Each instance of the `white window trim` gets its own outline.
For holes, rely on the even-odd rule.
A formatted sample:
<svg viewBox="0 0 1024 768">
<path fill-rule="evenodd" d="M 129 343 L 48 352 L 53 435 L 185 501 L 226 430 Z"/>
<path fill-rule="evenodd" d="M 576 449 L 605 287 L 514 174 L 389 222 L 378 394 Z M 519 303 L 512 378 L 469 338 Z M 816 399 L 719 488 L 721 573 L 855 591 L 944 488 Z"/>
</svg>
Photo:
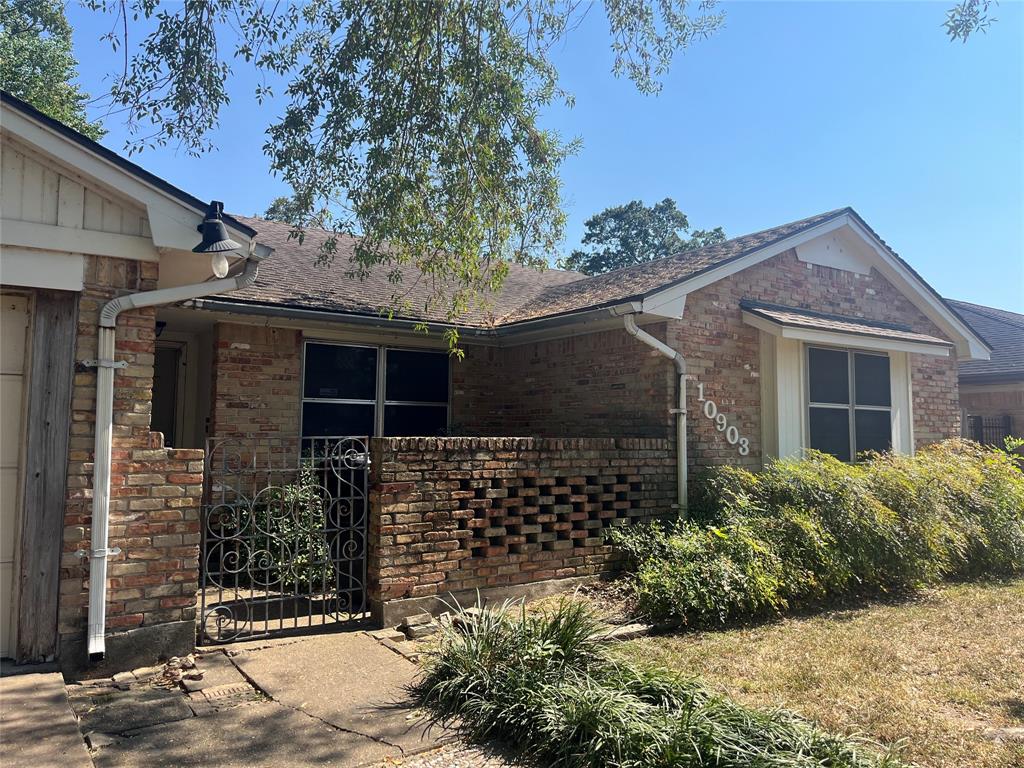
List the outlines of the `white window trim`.
<svg viewBox="0 0 1024 768">
<path fill-rule="evenodd" d="M 760 335 L 761 355 L 761 404 L 763 457 L 765 461 L 776 458 L 798 458 L 809 445 L 809 402 L 807 378 L 807 344 L 799 340 L 785 338 L 762 331 Z M 913 419 L 912 376 L 910 354 L 904 351 L 874 350 L 837 345 L 841 349 L 875 352 L 888 355 L 890 360 L 891 416 L 892 451 L 903 454 L 913 454 L 915 450 Z"/>
</svg>

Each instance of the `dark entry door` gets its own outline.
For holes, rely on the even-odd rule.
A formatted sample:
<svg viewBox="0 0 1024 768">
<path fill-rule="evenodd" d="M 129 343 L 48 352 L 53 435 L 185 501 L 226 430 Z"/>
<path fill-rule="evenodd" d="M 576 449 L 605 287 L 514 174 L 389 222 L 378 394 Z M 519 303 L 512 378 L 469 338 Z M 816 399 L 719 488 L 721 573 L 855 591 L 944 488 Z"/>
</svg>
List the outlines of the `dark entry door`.
<svg viewBox="0 0 1024 768">
<path fill-rule="evenodd" d="M 158 345 L 155 350 L 152 407 L 151 430 L 164 433 L 165 446 L 180 447 L 177 442 L 180 437 L 177 433 L 179 391 L 182 366 L 182 349 L 180 345 Z"/>
</svg>

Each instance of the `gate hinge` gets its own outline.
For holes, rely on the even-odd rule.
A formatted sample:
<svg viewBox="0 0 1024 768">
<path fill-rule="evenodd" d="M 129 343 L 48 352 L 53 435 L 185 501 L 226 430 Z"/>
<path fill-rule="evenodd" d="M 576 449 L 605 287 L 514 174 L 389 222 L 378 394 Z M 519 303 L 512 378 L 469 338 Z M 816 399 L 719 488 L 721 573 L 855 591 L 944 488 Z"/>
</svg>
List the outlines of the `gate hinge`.
<svg viewBox="0 0 1024 768">
<path fill-rule="evenodd" d="M 126 368 L 129 364 L 125 361 L 120 361 L 96 359 L 87 359 L 81 363 L 86 367 L 91 368 L 95 368 L 99 367 L 121 369 Z"/>
<path fill-rule="evenodd" d="M 80 558 L 92 557 L 95 558 L 110 557 L 118 555 L 123 551 L 118 547 L 111 548 L 94 550 L 81 549 L 76 551 L 76 555 Z"/>
</svg>

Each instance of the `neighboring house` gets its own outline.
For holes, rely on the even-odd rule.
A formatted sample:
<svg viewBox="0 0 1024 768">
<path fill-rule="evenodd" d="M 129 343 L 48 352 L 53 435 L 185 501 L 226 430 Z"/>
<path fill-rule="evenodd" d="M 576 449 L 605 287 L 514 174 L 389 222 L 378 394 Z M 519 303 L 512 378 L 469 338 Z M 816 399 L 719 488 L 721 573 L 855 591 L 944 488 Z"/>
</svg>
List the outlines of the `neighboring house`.
<svg viewBox="0 0 1024 768">
<path fill-rule="evenodd" d="M 963 416 L 963 434 L 967 437 L 988 444 L 1001 445 L 1005 436 L 1024 437 L 1024 315 L 960 301 L 946 300 L 993 348 L 989 360 L 962 360 L 959 366 L 960 403 Z"/>
<path fill-rule="evenodd" d="M 14 612 L 6 652 L 23 661 L 56 655 L 70 668 L 105 654 L 109 667 L 190 647 L 197 610 L 200 641 L 208 643 L 348 624 L 366 617 L 389 624 L 413 611 L 442 609 L 435 596 L 495 598 L 593 577 L 615 567 L 607 529 L 682 508 L 695 470 L 721 463 L 760 468 L 766 459 L 817 447 L 849 461 L 865 449 L 903 451 L 960 434 L 957 361 L 988 359 L 989 347 L 852 209 L 845 208 L 600 277 L 515 267 L 488 308 L 458 318 L 464 360 L 450 358 L 441 336 L 444 316 L 416 310 L 426 297 L 411 274 L 405 282 L 412 310 L 385 320 L 378 312 L 395 290 L 381 269 L 362 282 L 345 275 L 352 241 L 342 238 L 334 267 L 315 266 L 324 233 L 310 230 L 300 245 L 283 223 L 224 216 L 227 233 L 249 257 L 206 291 L 190 285 L 210 277 L 210 256 L 192 254 L 206 206 L 12 98 L 3 96 L 3 267 L 4 339 L 28 332 L 30 355 L 4 356 L 5 374 L 28 379 L 22 390 L 4 387 L 4 425 L 23 419 L 20 438 L 5 446 L 5 470 L 23 486 L 4 498 L 4 541 L 19 530 L 12 558 Z M 103 375 L 115 371 L 109 504 L 92 469 L 104 455 Z M 171 294 L 120 301 L 113 354 L 95 351 L 115 336 L 97 325 L 103 302 L 126 291 L 183 285 Z M 51 295 L 64 302 L 52 318 L 44 312 Z M 415 330 L 423 320 L 435 328 L 428 336 Z"/>
</svg>

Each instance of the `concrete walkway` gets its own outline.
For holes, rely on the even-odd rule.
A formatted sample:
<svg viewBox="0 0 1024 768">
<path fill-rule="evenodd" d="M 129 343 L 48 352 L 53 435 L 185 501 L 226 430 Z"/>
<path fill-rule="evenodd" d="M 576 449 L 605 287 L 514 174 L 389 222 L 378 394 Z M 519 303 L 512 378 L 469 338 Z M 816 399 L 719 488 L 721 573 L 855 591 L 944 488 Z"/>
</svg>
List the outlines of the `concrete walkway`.
<svg viewBox="0 0 1024 768">
<path fill-rule="evenodd" d="M 0 678 L 0 763 L 6 768 L 92 768 L 92 761 L 84 743 L 74 713 L 69 705 L 63 678 L 59 672 L 22 674 Z"/>
<path fill-rule="evenodd" d="M 96 768 L 168 768 L 210 766 L 229 768 L 328 766 L 339 768 L 372 765 L 412 765 L 412 756 L 423 752 L 439 755 L 452 734 L 436 729 L 426 732 L 418 714 L 410 709 L 404 688 L 416 675 L 416 665 L 363 632 L 332 634 L 298 640 L 240 646 L 199 656 L 196 664 L 203 672 L 203 681 L 185 681 L 192 690 L 158 688 L 144 680 L 114 685 L 70 686 L 71 698 L 91 747 Z"/>
</svg>

